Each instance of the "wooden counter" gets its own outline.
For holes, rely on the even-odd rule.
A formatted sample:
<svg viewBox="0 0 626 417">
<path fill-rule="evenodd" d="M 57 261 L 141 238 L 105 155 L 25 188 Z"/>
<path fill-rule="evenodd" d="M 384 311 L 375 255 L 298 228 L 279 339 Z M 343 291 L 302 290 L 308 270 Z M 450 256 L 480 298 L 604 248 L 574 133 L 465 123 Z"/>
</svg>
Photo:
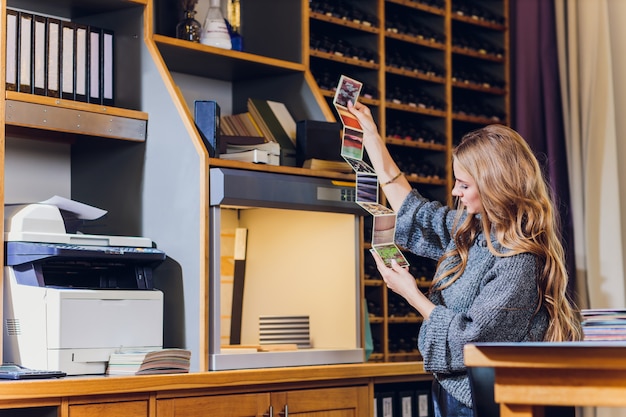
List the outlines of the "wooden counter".
<svg viewBox="0 0 626 417">
<path fill-rule="evenodd" d="M 263 415 L 269 407 L 283 407 L 289 402 L 289 412 L 311 412 L 316 410 L 298 408 L 315 404 L 323 410 L 329 410 L 333 407 L 354 409 L 361 416 L 371 415 L 375 384 L 420 381 L 429 381 L 432 377 L 423 370 L 421 362 L 355 364 L 202 372 L 173 375 L 115 376 L 70 376 L 58 379 L 11 381 L 0 381 L 0 409 L 33 408 L 31 416 L 115 416 L 119 415 L 149 417 L 159 416 L 194 415 L 195 411 L 180 411 L 179 407 L 188 407 L 187 400 L 193 399 L 193 406 L 218 417 L 223 404 L 234 404 L 238 406 L 253 398 L 255 410 L 251 415 Z"/>
<path fill-rule="evenodd" d="M 465 346 L 465 362 L 468 366 L 483 367 L 493 367 L 495 371 L 495 400 L 501 405 L 501 417 L 515 416 L 520 417 L 543 416 L 543 409 L 546 405 L 569 406 L 626 406 L 626 342 L 564 342 L 562 343 L 492 343 L 469 345 Z"/>
</svg>

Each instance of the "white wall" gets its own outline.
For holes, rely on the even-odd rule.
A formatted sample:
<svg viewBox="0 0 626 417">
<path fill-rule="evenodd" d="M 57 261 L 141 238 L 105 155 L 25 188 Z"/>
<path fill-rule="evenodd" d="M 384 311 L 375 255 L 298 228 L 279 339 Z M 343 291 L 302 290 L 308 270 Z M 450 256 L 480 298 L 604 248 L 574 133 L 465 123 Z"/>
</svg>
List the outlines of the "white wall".
<svg viewBox="0 0 626 417">
<path fill-rule="evenodd" d="M 70 144 L 62 144 L 52 141 L 35 140 L 6 137 L 5 169 L 5 204 L 38 202 L 44 200 L 54 195 L 58 195 L 67 198 L 71 198 L 71 183 Z"/>
</svg>

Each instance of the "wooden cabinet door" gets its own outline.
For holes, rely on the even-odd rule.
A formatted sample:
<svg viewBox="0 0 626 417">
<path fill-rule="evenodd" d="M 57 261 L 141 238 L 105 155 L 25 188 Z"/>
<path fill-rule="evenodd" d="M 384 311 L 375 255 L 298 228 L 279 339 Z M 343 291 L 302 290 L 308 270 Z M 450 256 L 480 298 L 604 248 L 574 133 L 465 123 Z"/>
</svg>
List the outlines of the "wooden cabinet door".
<svg viewBox="0 0 626 417">
<path fill-rule="evenodd" d="M 195 397 L 188 397 L 172 399 L 161 399 L 157 401 L 157 417 L 258 417 L 269 416 L 270 394 L 234 394 L 232 395 L 222 395 Z"/>
<path fill-rule="evenodd" d="M 272 394 L 273 415 L 281 417 L 285 415 L 285 407 L 286 405 L 289 417 L 357 417 L 370 415 L 370 402 L 368 399 L 368 390 L 367 386 L 355 386 L 347 387 L 311 389 L 287 391 L 283 393 Z"/>
<path fill-rule="evenodd" d="M 127 417 L 148 417 L 148 401 L 124 401 L 122 402 L 111 402 L 88 404 L 78 404 L 69 406 L 69 417 L 118 417 L 122 416 Z"/>
</svg>

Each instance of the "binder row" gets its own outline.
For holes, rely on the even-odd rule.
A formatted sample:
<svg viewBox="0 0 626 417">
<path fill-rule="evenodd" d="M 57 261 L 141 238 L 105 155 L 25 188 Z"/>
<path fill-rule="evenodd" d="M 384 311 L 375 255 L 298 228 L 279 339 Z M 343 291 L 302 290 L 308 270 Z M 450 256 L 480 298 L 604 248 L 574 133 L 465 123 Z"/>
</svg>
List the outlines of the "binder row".
<svg viewBox="0 0 626 417">
<path fill-rule="evenodd" d="M 6 90 L 15 91 L 110 106 L 114 104 L 114 70 L 113 62 L 114 32 L 110 30 L 15 10 L 7 9 L 6 76 Z"/>
</svg>

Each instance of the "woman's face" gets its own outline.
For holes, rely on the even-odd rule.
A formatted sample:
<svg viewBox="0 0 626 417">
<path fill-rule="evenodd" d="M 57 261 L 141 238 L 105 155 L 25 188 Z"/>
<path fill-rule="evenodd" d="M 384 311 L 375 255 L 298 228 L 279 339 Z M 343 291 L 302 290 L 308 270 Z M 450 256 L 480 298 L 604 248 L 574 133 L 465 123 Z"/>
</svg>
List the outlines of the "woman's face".
<svg viewBox="0 0 626 417">
<path fill-rule="evenodd" d="M 478 189 L 472 176 L 471 176 L 463 169 L 456 164 L 453 164 L 453 170 L 455 178 L 455 184 L 451 194 L 459 199 L 464 205 L 469 213 L 476 214 L 481 213 L 483 209 L 481 198 Z"/>
</svg>

